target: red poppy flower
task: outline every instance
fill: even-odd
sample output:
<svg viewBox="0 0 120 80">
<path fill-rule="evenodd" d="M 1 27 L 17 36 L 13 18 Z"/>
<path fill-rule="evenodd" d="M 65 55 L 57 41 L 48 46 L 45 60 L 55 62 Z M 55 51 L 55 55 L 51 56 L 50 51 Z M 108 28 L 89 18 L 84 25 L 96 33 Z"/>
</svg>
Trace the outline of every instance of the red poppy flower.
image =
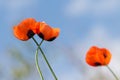
<svg viewBox="0 0 120 80">
<path fill-rule="evenodd" d="M 92 46 L 89 50 L 86 55 L 86 61 L 89 65 L 94 66 L 104 66 L 109 64 L 111 57 L 111 53 L 109 52 L 110 51 L 105 48 L 99 48 L 95 46 Z"/>
<path fill-rule="evenodd" d="M 49 26 L 49 25 L 44 22 L 37 22 L 36 25 L 37 30 L 36 31 L 39 37 L 43 39 L 43 40 L 52 41 L 59 35 L 60 29 L 58 28 L 53 28 Z"/>
<path fill-rule="evenodd" d="M 31 38 L 32 37 L 33 37 L 36 32 L 36 30 L 35 26 L 36 20 L 32 18 L 28 18 L 22 21 L 22 22 L 17 25 L 13 27 L 13 33 L 15 36 L 17 38 L 21 40 L 25 41 Z"/>
</svg>

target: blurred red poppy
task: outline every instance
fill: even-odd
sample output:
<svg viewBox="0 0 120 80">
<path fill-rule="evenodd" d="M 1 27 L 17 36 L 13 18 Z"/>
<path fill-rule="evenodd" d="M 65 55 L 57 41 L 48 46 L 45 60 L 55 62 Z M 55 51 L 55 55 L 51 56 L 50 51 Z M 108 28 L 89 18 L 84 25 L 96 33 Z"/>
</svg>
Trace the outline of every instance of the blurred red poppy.
<svg viewBox="0 0 120 80">
<path fill-rule="evenodd" d="M 92 46 L 89 50 L 86 55 L 86 61 L 89 65 L 94 66 L 103 66 L 108 65 L 111 59 L 111 53 L 109 52 L 110 51 L 105 48 L 99 48 L 95 46 Z"/>
</svg>

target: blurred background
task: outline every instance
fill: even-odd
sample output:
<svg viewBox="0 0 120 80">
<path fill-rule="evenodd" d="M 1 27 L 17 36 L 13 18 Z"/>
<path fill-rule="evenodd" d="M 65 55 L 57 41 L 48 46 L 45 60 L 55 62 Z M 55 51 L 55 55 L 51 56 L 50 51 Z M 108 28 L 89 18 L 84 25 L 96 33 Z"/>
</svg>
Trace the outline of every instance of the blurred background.
<svg viewBox="0 0 120 80">
<path fill-rule="evenodd" d="M 46 41 L 42 44 L 42 48 L 58 78 L 60 80 L 115 80 L 113 76 L 110 72 L 106 67 L 92 67 L 85 63 L 85 55 L 89 48 L 94 45 L 101 47 L 104 47 L 110 50 L 112 57 L 111 61 L 109 65 L 116 74 L 120 79 L 120 62 L 119 64 L 120 56 L 120 0 L 0 0 L 0 55 L 0 80 L 40 80 L 40 78 L 35 65 L 35 59 L 34 59 L 36 48 L 37 48 L 35 44 L 32 39 L 31 39 L 27 41 L 21 41 L 14 37 L 12 29 L 14 25 L 16 25 L 21 21 L 26 18 L 30 17 L 34 18 L 38 21 L 44 21 L 53 27 L 59 27 L 61 30 L 60 35 L 57 39 L 52 42 L 46 42 Z M 39 63 L 43 72 L 44 77 L 45 75 L 45 80 L 54 80 L 50 72 L 41 55 L 39 53 Z M 37 36 L 34 37 L 40 42 L 42 40 Z"/>
</svg>

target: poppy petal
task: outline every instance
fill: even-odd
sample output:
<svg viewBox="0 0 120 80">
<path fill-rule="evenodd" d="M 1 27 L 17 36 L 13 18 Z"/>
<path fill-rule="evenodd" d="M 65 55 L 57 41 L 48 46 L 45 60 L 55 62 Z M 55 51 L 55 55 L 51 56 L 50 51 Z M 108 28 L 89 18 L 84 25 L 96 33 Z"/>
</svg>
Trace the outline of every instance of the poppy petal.
<svg viewBox="0 0 120 80">
<path fill-rule="evenodd" d="M 40 23 L 36 24 L 38 28 L 39 25 L 39 28 L 37 32 L 39 37 L 43 39 L 48 41 L 52 41 L 58 36 L 60 31 L 59 28 L 53 28 L 49 26 L 49 25 L 44 22 L 38 22 Z"/>
<path fill-rule="evenodd" d="M 25 41 L 29 39 L 34 36 L 35 32 L 36 32 L 35 25 L 36 22 L 35 19 L 31 18 L 26 18 L 28 19 L 25 19 L 17 25 L 13 27 L 13 33 L 15 36 L 17 38 L 21 40 Z"/>
</svg>

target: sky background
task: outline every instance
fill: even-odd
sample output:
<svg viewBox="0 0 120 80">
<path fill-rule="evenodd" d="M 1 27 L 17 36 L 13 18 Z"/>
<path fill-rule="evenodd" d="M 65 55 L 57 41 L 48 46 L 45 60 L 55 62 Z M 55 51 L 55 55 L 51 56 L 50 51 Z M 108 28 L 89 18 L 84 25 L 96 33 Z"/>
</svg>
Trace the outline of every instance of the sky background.
<svg viewBox="0 0 120 80">
<path fill-rule="evenodd" d="M 40 80 L 39 76 L 36 69 L 34 60 L 34 56 L 36 48 L 37 48 L 35 44 L 31 39 L 27 41 L 21 41 L 14 37 L 12 29 L 14 25 L 16 25 L 21 21 L 26 18 L 30 17 L 34 18 L 38 21 L 44 21 L 53 27 L 59 27 L 61 31 L 59 37 L 55 40 L 52 42 L 43 42 L 42 47 L 57 76 L 59 80 L 114 80 L 113 76 L 106 67 L 92 67 L 86 64 L 85 59 L 85 55 L 89 48 L 94 45 L 101 47 L 104 47 L 110 50 L 112 57 L 111 61 L 109 65 L 117 75 L 120 79 L 120 66 L 119 62 L 120 58 L 119 59 L 120 53 L 120 0 L 0 0 L 0 37 L 1 35 L 0 42 L 1 46 L 0 47 L 0 80 Z M 46 78 L 45 80 L 53 80 L 48 68 L 40 55 L 40 63 L 43 73 Z M 19 78 L 17 77 L 21 76 L 16 75 L 16 73 L 21 71 L 26 74 L 21 75 L 24 76 Z M 36 36 L 35 37 L 38 41 L 42 40 Z"/>
</svg>

